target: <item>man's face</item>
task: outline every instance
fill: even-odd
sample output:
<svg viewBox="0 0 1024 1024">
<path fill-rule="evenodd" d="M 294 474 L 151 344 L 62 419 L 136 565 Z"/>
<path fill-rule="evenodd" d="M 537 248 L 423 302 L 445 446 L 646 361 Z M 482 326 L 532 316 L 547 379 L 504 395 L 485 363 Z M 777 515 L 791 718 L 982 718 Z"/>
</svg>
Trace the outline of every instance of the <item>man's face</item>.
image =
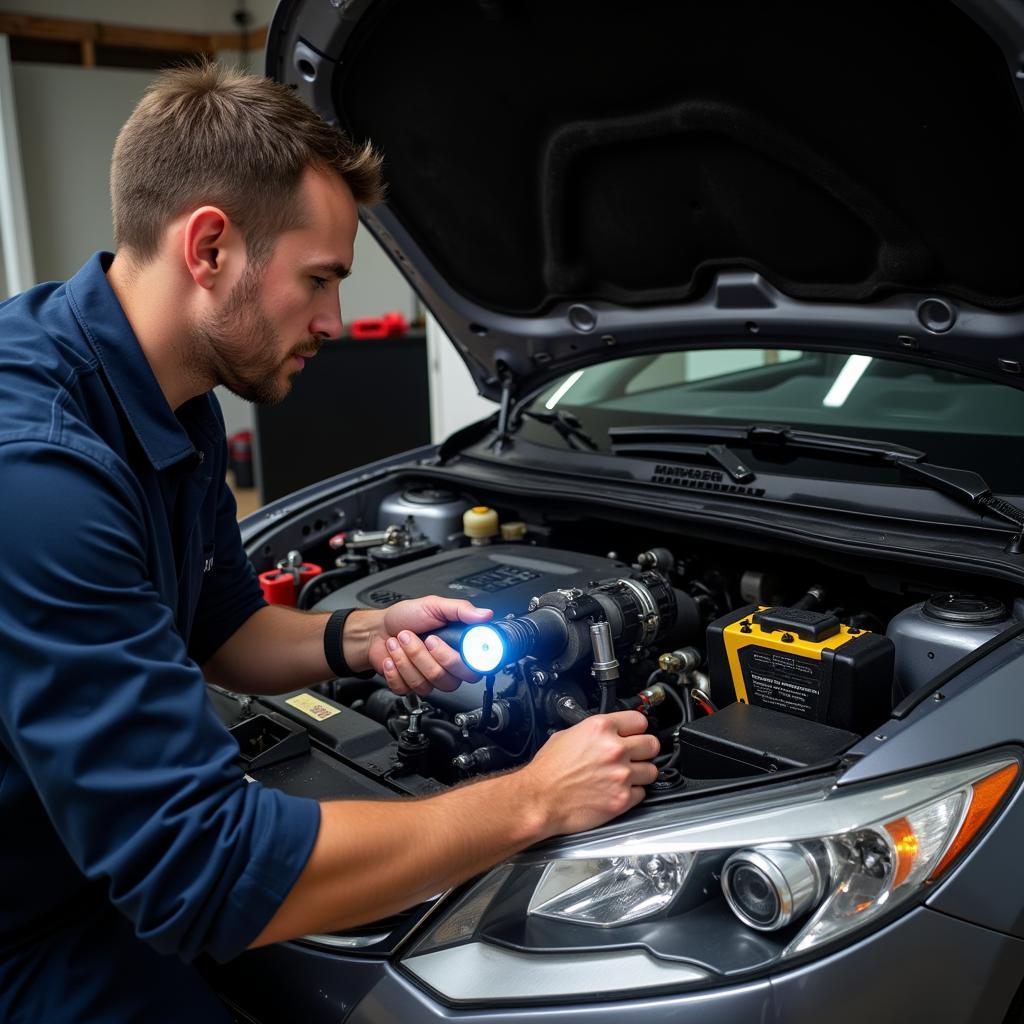
<svg viewBox="0 0 1024 1024">
<path fill-rule="evenodd" d="M 351 268 L 355 232 L 358 222 L 357 209 L 347 185 L 339 178 L 308 169 L 299 190 L 305 215 L 304 226 L 280 234 L 268 261 L 260 267 L 248 265 L 220 311 L 197 324 L 194 331 L 199 357 L 206 360 L 212 377 L 242 399 L 262 404 L 279 403 L 290 391 L 293 377 L 330 337 L 338 337 L 342 329 L 338 284 Z"/>
</svg>

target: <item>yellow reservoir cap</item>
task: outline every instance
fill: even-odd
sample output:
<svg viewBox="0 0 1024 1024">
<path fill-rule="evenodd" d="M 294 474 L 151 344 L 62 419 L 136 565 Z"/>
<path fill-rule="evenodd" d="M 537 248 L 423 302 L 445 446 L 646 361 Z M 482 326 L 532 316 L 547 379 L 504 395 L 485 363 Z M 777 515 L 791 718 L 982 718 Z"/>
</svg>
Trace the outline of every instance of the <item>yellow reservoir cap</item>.
<svg viewBox="0 0 1024 1024">
<path fill-rule="evenodd" d="M 498 534 L 499 530 L 498 516 L 496 511 L 486 506 L 478 506 L 468 509 L 463 515 L 463 529 L 466 536 L 474 540 L 480 540 L 492 538 Z"/>
</svg>

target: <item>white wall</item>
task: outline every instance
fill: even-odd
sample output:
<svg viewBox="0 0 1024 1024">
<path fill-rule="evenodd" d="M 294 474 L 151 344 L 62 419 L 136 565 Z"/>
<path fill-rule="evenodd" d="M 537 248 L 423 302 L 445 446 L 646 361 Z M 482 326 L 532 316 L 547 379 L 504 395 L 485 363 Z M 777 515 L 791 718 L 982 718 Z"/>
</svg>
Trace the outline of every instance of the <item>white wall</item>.
<svg viewBox="0 0 1024 1024">
<path fill-rule="evenodd" d="M 428 372 L 430 384 L 431 422 L 432 441 L 438 443 L 460 428 L 489 415 L 496 410 L 496 404 L 480 396 L 466 366 L 455 347 L 433 317 L 427 315 Z"/>
<path fill-rule="evenodd" d="M 116 135 L 151 80 L 152 71 L 21 63 L 13 64 L 16 106 L 36 269 L 38 280 L 64 280 L 75 272 L 94 250 L 113 248 L 108 180 L 110 157 Z"/>
</svg>

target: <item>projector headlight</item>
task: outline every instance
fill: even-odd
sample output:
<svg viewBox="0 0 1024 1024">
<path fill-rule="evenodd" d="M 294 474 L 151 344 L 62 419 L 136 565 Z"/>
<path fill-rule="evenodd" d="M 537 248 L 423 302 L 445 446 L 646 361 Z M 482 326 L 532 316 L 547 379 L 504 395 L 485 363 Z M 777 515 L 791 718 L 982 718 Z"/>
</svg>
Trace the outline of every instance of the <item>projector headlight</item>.
<svg viewBox="0 0 1024 1024">
<path fill-rule="evenodd" d="M 768 844 L 754 849 L 737 851 L 726 860 L 721 877 L 722 890 L 730 907 L 740 920 L 751 927 L 763 931 L 775 931 L 788 925 L 819 903 L 830 874 L 827 851 L 823 843 L 817 851 L 809 844 Z"/>
<path fill-rule="evenodd" d="M 1016 757 L 1004 754 L 856 787 L 840 787 L 832 777 L 782 785 L 760 786 L 731 796 L 658 807 L 590 834 L 565 840 L 555 849 L 531 851 L 495 868 L 448 908 L 403 959 L 404 969 L 448 1001 L 487 1004 L 542 998 L 597 998 L 661 989 L 679 990 L 729 980 L 853 939 L 869 927 L 918 903 L 958 856 L 969 847 L 1017 783 L 1020 765 Z"/>
</svg>

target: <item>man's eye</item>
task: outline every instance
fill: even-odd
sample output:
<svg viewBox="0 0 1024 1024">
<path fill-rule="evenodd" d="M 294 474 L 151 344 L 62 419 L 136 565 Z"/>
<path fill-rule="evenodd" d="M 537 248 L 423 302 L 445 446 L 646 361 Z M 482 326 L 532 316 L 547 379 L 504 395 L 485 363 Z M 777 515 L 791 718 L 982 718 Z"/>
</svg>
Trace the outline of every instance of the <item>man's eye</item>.
<svg viewBox="0 0 1024 1024">
<path fill-rule="evenodd" d="M 312 279 L 314 290 L 322 290 L 326 285 L 328 283 L 326 278 L 316 276 L 312 276 L 311 281 Z"/>
</svg>

